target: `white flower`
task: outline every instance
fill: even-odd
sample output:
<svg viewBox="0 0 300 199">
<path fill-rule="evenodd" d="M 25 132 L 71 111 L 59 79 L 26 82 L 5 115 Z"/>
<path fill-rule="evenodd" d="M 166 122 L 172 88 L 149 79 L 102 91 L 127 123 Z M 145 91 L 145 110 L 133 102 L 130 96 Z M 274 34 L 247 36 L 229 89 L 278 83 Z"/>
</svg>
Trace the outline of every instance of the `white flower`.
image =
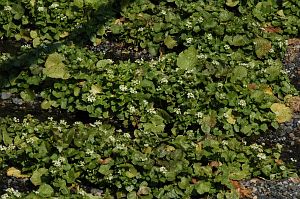
<svg viewBox="0 0 300 199">
<path fill-rule="evenodd" d="M 121 85 L 120 84 L 119 89 L 124 92 L 128 90 L 127 86 L 125 85 Z"/>
<path fill-rule="evenodd" d="M 132 113 L 136 112 L 136 110 L 134 106 L 130 106 L 129 108 L 129 112 Z"/>
<path fill-rule="evenodd" d="M 164 15 L 166 15 L 166 11 L 164 10 L 163 10 L 160 12 Z"/>
<path fill-rule="evenodd" d="M 207 37 L 208 40 L 212 40 L 213 38 L 212 34 L 210 32 L 209 34 L 208 32 Z"/>
<path fill-rule="evenodd" d="M 196 117 L 201 118 L 203 117 L 203 113 L 201 112 L 197 112 L 196 115 Z"/>
<path fill-rule="evenodd" d="M 202 53 L 196 56 L 198 57 L 196 58 L 201 59 L 207 59 L 207 55 L 206 54 L 202 54 Z"/>
<path fill-rule="evenodd" d="M 222 93 L 220 94 L 219 95 L 220 100 L 221 99 L 225 99 L 226 98 L 226 94 Z"/>
<path fill-rule="evenodd" d="M 59 4 L 55 2 L 56 3 L 52 3 L 49 7 L 50 8 L 55 8 L 59 7 Z"/>
<path fill-rule="evenodd" d="M 124 133 L 123 136 L 127 138 L 131 138 L 131 135 L 128 133 Z"/>
<path fill-rule="evenodd" d="M 214 61 L 213 59 L 212 64 L 218 66 L 219 64 L 219 62 L 215 60 Z"/>
<path fill-rule="evenodd" d="M 52 162 L 55 167 L 60 167 L 61 166 L 61 162 L 58 160 L 53 160 Z"/>
<path fill-rule="evenodd" d="M 116 141 L 114 137 L 113 136 L 109 136 L 108 138 L 111 142 L 115 142 Z"/>
<path fill-rule="evenodd" d="M 2 195 L 1 194 L 1 199 L 9 199 L 11 197 L 6 193 Z"/>
<path fill-rule="evenodd" d="M 143 100 L 144 105 L 147 106 L 148 105 L 148 101 L 147 100 Z"/>
<path fill-rule="evenodd" d="M 202 23 L 204 21 L 203 17 L 199 17 L 198 20 L 199 23 Z"/>
<path fill-rule="evenodd" d="M 43 7 L 38 7 L 38 11 L 41 12 L 42 12 L 46 9 Z"/>
<path fill-rule="evenodd" d="M 163 77 L 160 81 L 160 83 L 168 83 L 168 79 L 164 77 L 164 79 Z"/>
<path fill-rule="evenodd" d="M 53 117 L 48 117 L 48 120 L 53 121 Z"/>
<path fill-rule="evenodd" d="M 195 97 L 193 93 L 187 93 L 187 97 L 190 98 L 194 99 Z"/>
<path fill-rule="evenodd" d="M 35 140 L 32 138 L 28 138 L 27 140 L 26 138 L 26 143 L 29 144 L 33 144 Z"/>
<path fill-rule="evenodd" d="M 90 93 L 87 97 L 87 101 L 92 103 L 92 102 L 96 101 L 96 99 L 95 95 L 91 93 L 91 95 Z"/>
<path fill-rule="evenodd" d="M 186 25 L 188 28 L 192 28 L 192 24 L 189 20 L 188 22 L 187 20 Z"/>
<path fill-rule="evenodd" d="M 94 151 L 90 149 L 87 149 L 86 152 L 86 154 L 91 155 L 95 154 L 94 153 Z"/>
<path fill-rule="evenodd" d="M 7 147 L 2 145 L 0 145 L 0 151 L 6 151 L 7 149 Z"/>
<path fill-rule="evenodd" d="M 16 123 L 19 123 L 19 119 L 15 117 L 13 117 L 13 121 Z"/>
<path fill-rule="evenodd" d="M 226 118 L 230 117 L 229 116 L 227 112 L 226 112 L 222 115 Z"/>
<path fill-rule="evenodd" d="M 141 27 L 137 30 L 140 32 L 142 32 L 144 29 L 145 28 Z"/>
<path fill-rule="evenodd" d="M 193 38 L 187 38 L 186 40 L 187 44 L 191 44 L 193 40 Z"/>
<path fill-rule="evenodd" d="M 134 84 L 135 86 L 140 84 L 140 81 L 138 80 L 133 80 L 132 82 L 133 86 Z"/>
<path fill-rule="evenodd" d="M 222 145 L 227 146 L 228 145 L 228 141 L 227 140 L 223 140 L 222 143 Z"/>
<path fill-rule="evenodd" d="M 265 160 L 266 158 L 266 154 L 262 153 L 258 153 L 257 156 L 260 160 Z"/>
<path fill-rule="evenodd" d="M 7 11 L 11 11 L 12 9 L 12 7 L 10 6 L 4 6 L 4 10 Z"/>
<path fill-rule="evenodd" d="M 245 107 L 246 105 L 246 101 L 244 100 L 239 100 L 238 104 L 241 106 Z"/>
<path fill-rule="evenodd" d="M 167 171 L 167 169 L 166 168 L 162 166 L 162 167 L 159 168 L 159 171 L 165 174 Z"/>
<path fill-rule="evenodd" d="M 80 195 L 85 196 L 87 194 L 84 190 L 80 188 L 77 193 Z"/>
<path fill-rule="evenodd" d="M 102 124 L 102 122 L 98 120 L 93 123 L 97 126 L 101 126 Z"/>
<path fill-rule="evenodd" d="M 86 164 L 85 163 L 84 161 L 79 161 L 79 166 L 82 167 Z"/>
<path fill-rule="evenodd" d="M 67 125 L 67 122 L 64 120 L 60 120 L 60 124 L 63 125 Z"/>
<path fill-rule="evenodd" d="M 174 112 L 177 114 L 181 114 L 181 112 L 180 108 L 174 108 Z"/>
<path fill-rule="evenodd" d="M 146 111 L 151 114 L 156 114 L 156 112 L 154 108 L 151 108 Z"/>
<path fill-rule="evenodd" d="M 218 87 L 222 88 L 223 87 L 223 83 L 218 83 L 217 86 Z"/>
<path fill-rule="evenodd" d="M 226 44 L 225 46 L 224 44 L 224 49 L 227 50 L 231 49 L 230 48 L 230 46 Z"/>
<path fill-rule="evenodd" d="M 130 88 L 129 91 L 130 93 L 135 94 L 138 92 L 133 88 Z"/>
<path fill-rule="evenodd" d="M 80 62 L 84 60 L 80 57 L 76 57 L 78 58 L 76 60 Z"/>
</svg>

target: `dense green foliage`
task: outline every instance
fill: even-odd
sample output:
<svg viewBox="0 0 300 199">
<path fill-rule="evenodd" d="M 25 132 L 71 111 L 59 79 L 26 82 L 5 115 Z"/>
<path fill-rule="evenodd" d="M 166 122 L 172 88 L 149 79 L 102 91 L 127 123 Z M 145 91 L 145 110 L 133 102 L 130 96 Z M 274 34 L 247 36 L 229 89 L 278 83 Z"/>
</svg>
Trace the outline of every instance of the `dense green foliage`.
<svg viewBox="0 0 300 199">
<path fill-rule="evenodd" d="M 166 0 L 162 1 L 148 0 L 117 1 L 101 0 L 47 1 L 23 0 L 18 3 L 11 1 L 0 1 L 0 38 L 25 43 L 15 52 L 1 52 L 0 84 L 3 91 L 17 93 L 25 101 L 42 100 L 41 107 L 45 109 L 61 108 L 71 112 L 84 111 L 97 120 L 94 124 L 85 125 L 80 122 L 69 124 L 50 120 L 41 122 L 29 116 L 20 122 L 17 118 L 0 118 L 0 161 L 2 169 L 17 168 L 29 176 L 37 191 L 23 194 L 30 198 L 44 198 L 52 196 L 82 198 L 102 198 L 84 192 L 79 185 L 84 182 L 104 190 L 103 198 L 196 198 L 216 195 L 220 198 L 238 198 L 231 181 L 260 176 L 269 179 L 275 179 L 297 175 L 280 160 L 281 145 L 271 148 L 246 142 L 248 137 L 264 133 L 269 129 L 277 129 L 280 123 L 287 121 L 291 118 L 292 112 L 285 104 L 287 96 L 296 95 L 296 91 L 290 83 L 282 65 L 287 39 L 295 37 L 299 34 L 300 3 L 296 0 L 277 1 L 273 0 L 260 1 L 218 0 L 214 1 Z M 87 44 L 98 46 L 107 41 L 121 43 L 138 51 L 146 49 L 154 59 L 148 60 L 141 59 L 124 61 L 107 59 L 104 52 L 94 52 L 86 48 Z M 17 194 L 11 190 L 11 197 Z"/>
</svg>

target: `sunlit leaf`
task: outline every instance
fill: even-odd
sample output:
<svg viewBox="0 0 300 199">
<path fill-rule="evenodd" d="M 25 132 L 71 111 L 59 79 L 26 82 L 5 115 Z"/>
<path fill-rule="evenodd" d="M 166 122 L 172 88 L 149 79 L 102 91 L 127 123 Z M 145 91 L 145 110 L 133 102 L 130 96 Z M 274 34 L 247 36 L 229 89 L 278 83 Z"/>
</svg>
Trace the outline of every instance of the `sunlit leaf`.
<svg viewBox="0 0 300 199">
<path fill-rule="evenodd" d="M 226 118 L 227 122 L 231 124 L 235 124 L 236 123 L 236 119 L 235 118 L 232 114 L 232 109 L 229 109 L 226 113 L 227 117 Z"/>
<path fill-rule="evenodd" d="M 22 174 L 20 170 L 15 168 L 16 167 L 10 167 L 7 171 L 6 175 L 10 177 L 21 178 L 28 178 L 31 176 L 27 175 Z"/>
<path fill-rule="evenodd" d="M 226 5 L 230 7 L 234 7 L 238 5 L 239 4 L 239 0 L 226 0 Z"/>
<path fill-rule="evenodd" d="M 275 112 L 277 122 L 279 123 L 283 123 L 291 120 L 293 115 L 292 110 L 288 107 L 283 104 L 277 103 L 275 103 L 271 105 L 270 109 L 271 109 L 274 114 Z"/>
<path fill-rule="evenodd" d="M 180 53 L 177 59 L 177 66 L 182 69 L 189 70 L 187 69 L 191 69 L 196 66 L 197 62 L 198 62 L 197 55 L 197 50 L 193 47 L 191 47 L 186 50 Z"/>
<path fill-rule="evenodd" d="M 35 170 L 32 175 L 30 179 L 31 182 L 36 186 L 41 185 L 43 183 L 41 177 L 42 179 L 42 176 L 47 174 L 48 172 L 49 171 L 45 168 L 40 168 L 36 170 Z"/>
<path fill-rule="evenodd" d="M 45 68 L 43 69 L 43 73 L 49 77 L 54 78 L 67 79 L 71 76 L 70 75 L 67 70 L 64 63 L 63 62 L 63 56 L 57 53 L 52 53 L 54 54 L 50 54 L 47 59 L 45 64 Z"/>
<path fill-rule="evenodd" d="M 258 58 L 261 58 L 267 55 L 271 49 L 272 47 L 272 45 L 271 41 L 268 40 L 264 38 L 259 37 L 261 38 L 257 38 L 254 40 L 255 48 L 255 52 Z"/>
<path fill-rule="evenodd" d="M 176 40 L 172 39 L 174 38 L 170 36 L 167 36 L 164 40 L 164 44 L 170 49 L 175 48 L 173 47 L 177 46 L 177 44 Z"/>
</svg>

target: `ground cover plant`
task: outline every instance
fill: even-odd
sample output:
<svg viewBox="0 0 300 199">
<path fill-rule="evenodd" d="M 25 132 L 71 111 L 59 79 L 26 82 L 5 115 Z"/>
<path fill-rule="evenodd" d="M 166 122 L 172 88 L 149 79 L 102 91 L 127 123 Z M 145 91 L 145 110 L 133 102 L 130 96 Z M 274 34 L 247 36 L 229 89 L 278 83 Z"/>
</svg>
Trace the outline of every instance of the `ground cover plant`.
<svg viewBox="0 0 300 199">
<path fill-rule="evenodd" d="M 296 171 L 280 159 L 281 145 L 271 147 L 247 142 L 251 136 L 262 134 L 291 119 L 294 111 L 289 106 L 298 93 L 290 83 L 282 64 L 288 39 L 299 36 L 300 3 L 295 0 L 277 1 L 273 0 L 259 1 L 226 0 L 206 1 L 173 0 L 157 1 L 153 0 L 101 1 L 85 0 L 63 1 L 47 1 L 23 0 L 18 2 L 0 1 L 0 38 L 8 45 L 0 48 L 1 52 L 1 91 L 19 96 L 26 102 L 38 101 L 44 110 L 63 109 L 72 112 L 85 112 L 96 121 L 87 125 L 79 121 L 71 124 L 63 120 L 57 121 L 50 117 L 46 122 L 30 116 L 24 118 L 0 117 L 0 155 L 1 169 L 11 176 L 30 180 L 32 191 L 23 192 L 11 189 L 2 192 L 2 198 L 162 198 L 238 198 L 239 194 L 235 189 L 235 181 L 257 177 L 276 179 L 297 176 Z M 101 190 L 98 195 L 85 192 L 83 185 L 93 186 Z M 122 56 L 114 56 L 109 52 L 119 50 Z M 138 58 L 130 55 L 143 52 Z"/>
</svg>

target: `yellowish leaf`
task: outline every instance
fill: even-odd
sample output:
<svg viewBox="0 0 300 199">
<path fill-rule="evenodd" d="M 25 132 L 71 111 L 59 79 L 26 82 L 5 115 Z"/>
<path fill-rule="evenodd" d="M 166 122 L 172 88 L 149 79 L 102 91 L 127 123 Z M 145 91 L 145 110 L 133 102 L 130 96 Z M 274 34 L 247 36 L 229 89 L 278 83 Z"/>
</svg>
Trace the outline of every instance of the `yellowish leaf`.
<svg viewBox="0 0 300 199">
<path fill-rule="evenodd" d="M 23 175 L 20 170 L 19 170 L 14 167 L 10 167 L 7 171 L 7 176 L 19 178 L 28 178 L 31 176 L 27 175 Z"/>
<path fill-rule="evenodd" d="M 279 123 L 283 123 L 291 120 L 292 118 L 292 114 L 293 114 L 291 109 L 283 104 L 277 103 L 273 103 L 275 104 L 272 104 L 270 108 L 273 113 L 275 113 L 277 122 Z"/>
<path fill-rule="evenodd" d="M 227 122 L 231 124 L 235 124 L 236 120 L 234 116 L 232 114 L 232 109 L 229 109 L 226 113 L 226 118 Z"/>
<path fill-rule="evenodd" d="M 273 95 L 273 93 L 272 88 L 268 86 L 268 88 L 267 86 L 264 90 L 264 94 L 265 93 L 269 95 Z"/>
</svg>

